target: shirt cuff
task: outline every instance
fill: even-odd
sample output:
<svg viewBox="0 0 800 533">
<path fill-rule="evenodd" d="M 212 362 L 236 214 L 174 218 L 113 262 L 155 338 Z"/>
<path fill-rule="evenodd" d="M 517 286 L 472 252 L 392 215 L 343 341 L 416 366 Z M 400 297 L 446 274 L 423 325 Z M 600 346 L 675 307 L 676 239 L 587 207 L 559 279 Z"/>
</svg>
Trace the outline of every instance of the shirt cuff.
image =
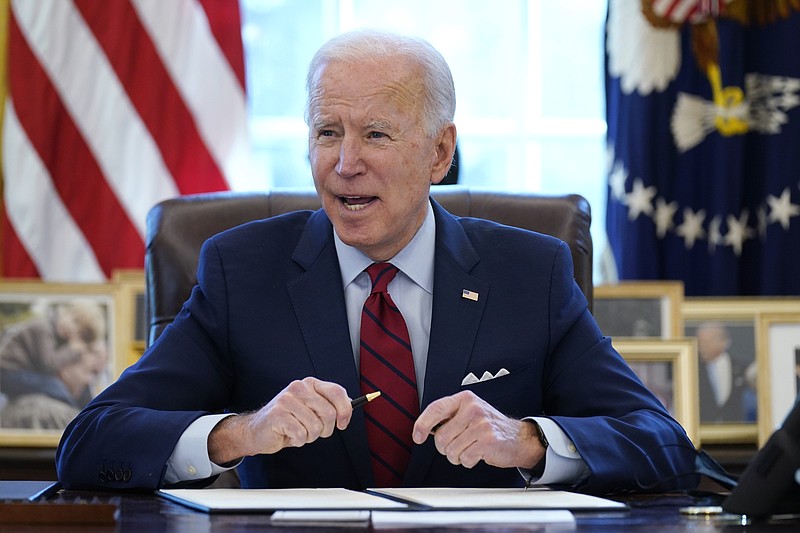
<svg viewBox="0 0 800 533">
<path fill-rule="evenodd" d="M 208 437 L 213 428 L 223 419 L 233 415 L 233 413 L 208 415 L 198 418 L 187 427 L 179 439 L 167 463 L 167 470 L 165 476 L 165 483 L 172 484 L 185 481 L 191 481 L 205 479 L 236 467 L 241 461 L 229 467 L 223 467 L 216 464 L 211 461 L 208 454 Z"/>
<path fill-rule="evenodd" d="M 532 471 L 528 469 L 519 469 L 522 476 L 531 484 L 575 484 L 590 474 L 588 468 L 575 447 L 561 428 L 552 419 L 541 417 L 529 417 L 524 420 L 535 421 L 541 428 L 549 444 L 546 453 L 544 470 L 539 478 L 533 476 Z"/>
</svg>

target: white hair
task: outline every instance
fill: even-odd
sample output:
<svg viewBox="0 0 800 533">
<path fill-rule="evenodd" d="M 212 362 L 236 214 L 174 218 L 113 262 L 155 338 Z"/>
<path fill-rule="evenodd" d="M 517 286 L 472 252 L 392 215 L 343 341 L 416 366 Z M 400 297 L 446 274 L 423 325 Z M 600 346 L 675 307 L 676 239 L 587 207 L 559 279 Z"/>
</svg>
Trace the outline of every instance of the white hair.
<svg viewBox="0 0 800 533">
<path fill-rule="evenodd" d="M 307 125 L 310 123 L 310 101 L 317 89 L 319 68 L 327 61 L 337 61 L 349 63 L 364 61 L 372 61 L 399 56 L 411 60 L 421 68 L 423 74 L 422 81 L 424 89 L 421 113 L 425 133 L 432 137 L 447 125 L 453 122 L 456 102 L 454 82 L 448 65 L 443 56 L 429 43 L 423 39 L 386 32 L 371 30 L 357 30 L 337 36 L 322 45 L 310 62 L 306 81 L 307 97 L 305 116 Z"/>
</svg>

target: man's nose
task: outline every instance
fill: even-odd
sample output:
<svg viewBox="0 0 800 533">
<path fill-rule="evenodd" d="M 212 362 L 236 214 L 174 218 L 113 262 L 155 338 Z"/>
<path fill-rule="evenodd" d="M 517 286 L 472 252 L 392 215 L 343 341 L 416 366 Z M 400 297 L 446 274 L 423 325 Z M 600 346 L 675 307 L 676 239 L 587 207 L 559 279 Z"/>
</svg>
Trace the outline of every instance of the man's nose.
<svg viewBox="0 0 800 533">
<path fill-rule="evenodd" d="M 336 172 L 343 177 L 349 177 L 357 175 L 364 171 L 365 165 L 363 160 L 362 143 L 357 139 L 351 137 L 343 139 L 340 145 L 339 158 L 336 167 Z"/>
</svg>

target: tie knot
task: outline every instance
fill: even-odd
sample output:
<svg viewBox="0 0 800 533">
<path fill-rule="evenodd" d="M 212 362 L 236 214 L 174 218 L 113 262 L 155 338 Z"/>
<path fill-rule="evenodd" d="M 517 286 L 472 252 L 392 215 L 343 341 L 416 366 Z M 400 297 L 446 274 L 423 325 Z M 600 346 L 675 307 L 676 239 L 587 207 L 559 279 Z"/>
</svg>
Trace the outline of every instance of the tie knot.
<svg viewBox="0 0 800 533">
<path fill-rule="evenodd" d="M 389 263 L 374 263 L 366 269 L 372 283 L 372 289 L 371 294 L 382 292 L 386 292 L 388 284 L 393 280 L 398 271 L 397 267 Z"/>
</svg>

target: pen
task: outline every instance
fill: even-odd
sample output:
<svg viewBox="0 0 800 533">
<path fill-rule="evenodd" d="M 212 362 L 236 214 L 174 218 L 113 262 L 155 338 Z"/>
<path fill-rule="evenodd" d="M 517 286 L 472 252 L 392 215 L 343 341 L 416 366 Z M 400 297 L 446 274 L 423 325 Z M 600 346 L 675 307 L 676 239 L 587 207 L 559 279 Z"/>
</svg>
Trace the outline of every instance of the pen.
<svg viewBox="0 0 800 533">
<path fill-rule="evenodd" d="M 354 409 L 363 405 L 371 401 L 381 395 L 381 391 L 376 391 L 357 398 L 351 401 L 351 407 Z"/>
</svg>

